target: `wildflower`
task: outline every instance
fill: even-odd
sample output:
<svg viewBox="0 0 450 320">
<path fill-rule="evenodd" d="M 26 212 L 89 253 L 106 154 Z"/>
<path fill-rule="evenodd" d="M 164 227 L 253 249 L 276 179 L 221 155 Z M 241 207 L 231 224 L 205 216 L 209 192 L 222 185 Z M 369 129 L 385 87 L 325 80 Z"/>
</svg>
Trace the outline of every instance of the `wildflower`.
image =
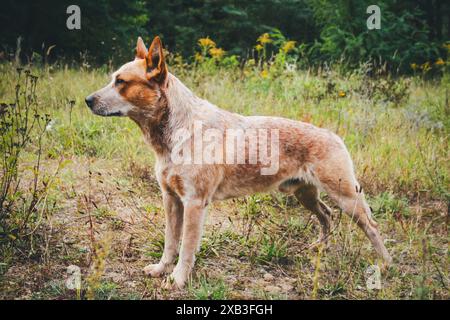
<svg viewBox="0 0 450 320">
<path fill-rule="evenodd" d="M 293 50 L 294 48 L 295 50 L 296 41 L 289 41 L 285 42 L 282 48 L 282 50 L 286 53 L 287 53 Z"/>
<path fill-rule="evenodd" d="M 268 74 L 269 75 L 267 70 L 265 68 L 260 74 L 262 78 L 268 78 Z"/>
<path fill-rule="evenodd" d="M 261 45 L 269 43 L 273 42 L 272 41 L 272 39 L 271 39 L 269 34 L 267 33 L 265 33 L 260 36 L 259 37 L 257 40 Z"/>
<path fill-rule="evenodd" d="M 437 65 L 444 65 L 445 63 L 442 58 L 440 58 L 434 63 Z"/>
<path fill-rule="evenodd" d="M 338 92 L 339 97 L 345 97 L 346 95 L 346 93 L 345 92 L 341 90 L 341 91 Z"/>
<path fill-rule="evenodd" d="M 223 49 L 219 48 L 211 48 L 209 51 L 210 55 L 214 58 L 219 60 L 224 56 L 225 52 Z"/>
<path fill-rule="evenodd" d="M 204 38 L 200 38 L 198 41 L 198 44 L 203 48 L 207 48 L 209 47 L 214 48 L 216 45 L 216 43 L 208 37 Z"/>
<path fill-rule="evenodd" d="M 200 62 L 202 62 L 204 58 L 203 55 L 197 52 L 196 52 L 194 57 L 195 61 Z"/>
<path fill-rule="evenodd" d="M 410 65 L 413 70 L 416 70 L 417 68 L 417 64 L 415 63 L 413 63 Z"/>
<path fill-rule="evenodd" d="M 425 62 L 425 63 L 421 65 L 421 69 L 425 72 L 429 71 L 431 68 L 430 64 L 429 62 Z"/>
<path fill-rule="evenodd" d="M 255 47 L 255 48 L 258 52 L 262 50 L 263 48 L 264 47 L 260 44 L 257 44 Z"/>
</svg>

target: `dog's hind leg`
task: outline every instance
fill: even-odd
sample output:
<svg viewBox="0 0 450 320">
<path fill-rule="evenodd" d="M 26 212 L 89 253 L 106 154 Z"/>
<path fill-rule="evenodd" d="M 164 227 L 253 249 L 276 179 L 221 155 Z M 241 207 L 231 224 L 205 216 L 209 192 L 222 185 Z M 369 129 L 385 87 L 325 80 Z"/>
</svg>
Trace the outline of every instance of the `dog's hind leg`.
<svg viewBox="0 0 450 320">
<path fill-rule="evenodd" d="M 392 263 L 392 259 L 384 245 L 383 240 L 378 230 L 378 227 L 376 223 L 372 218 L 370 209 L 364 198 L 364 193 L 355 191 L 351 196 L 346 196 L 345 194 L 335 193 L 330 193 L 330 197 L 341 207 L 343 211 L 347 213 L 353 220 L 364 232 L 371 242 L 379 256 L 388 264 Z"/>
<path fill-rule="evenodd" d="M 305 208 L 309 210 L 316 215 L 321 225 L 321 230 L 319 239 L 312 246 L 322 243 L 327 241 L 330 231 L 330 222 L 331 210 L 321 201 L 319 197 L 319 193 L 318 188 L 311 184 L 304 184 L 293 193 L 296 197 Z"/>
<path fill-rule="evenodd" d="M 336 154 L 314 170 L 321 185 L 333 201 L 346 213 L 350 216 L 353 220 L 364 232 L 371 242 L 379 256 L 381 256 L 387 264 L 391 263 L 392 259 L 384 245 L 382 238 L 380 235 L 376 222 L 371 218 L 371 211 L 364 197 L 364 195 L 354 175 L 353 168 L 351 161 L 347 153 Z"/>
</svg>

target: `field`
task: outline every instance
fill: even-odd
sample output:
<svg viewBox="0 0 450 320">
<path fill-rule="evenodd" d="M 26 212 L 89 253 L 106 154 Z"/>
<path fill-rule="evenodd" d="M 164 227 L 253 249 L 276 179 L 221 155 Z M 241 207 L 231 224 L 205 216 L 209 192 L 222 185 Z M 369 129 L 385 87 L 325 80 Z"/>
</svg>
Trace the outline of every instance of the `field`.
<svg viewBox="0 0 450 320">
<path fill-rule="evenodd" d="M 13 206 L 1 217 L 7 222 L 0 232 L 0 298 L 31 299 L 240 299 L 449 299 L 448 231 L 449 215 L 449 159 L 448 136 L 450 128 L 449 75 L 431 81 L 419 74 L 413 77 L 367 76 L 367 64 L 352 72 L 344 72 L 339 65 L 317 70 L 262 70 L 248 65 L 244 69 L 181 64 L 173 60 L 171 71 L 198 95 L 225 109 L 247 115 L 276 115 L 307 122 L 332 130 L 343 138 L 353 158 L 358 178 L 365 191 L 395 264 L 384 269 L 363 233 L 334 206 L 332 235 L 328 246 L 314 250 L 307 247 L 318 238 L 319 226 L 315 218 L 293 198 L 278 194 L 263 194 L 212 204 L 209 208 L 203 240 L 192 280 L 185 290 L 171 292 L 160 289 L 161 279 L 146 278 L 141 271 L 146 264 L 157 262 L 162 253 L 164 224 L 161 196 L 153 171 L 154 157 L 135 124 L 124 118 L 105 118 L 94 116 L 84 104 L 84 97 L 109 82 L 110 68 L 69 67 L 64 64 L 31 68 L 31 74 L 38 76 L 35 93 L 37 109 L 40 115 L 48 114 L 49 122 L 43 122 L 42 134 L 31 133 L 32 139 L 22 150 L 18 167 L 18 197 L 8 200 Z M 12 64 L 0 64 L 0 102 L 14 102 L 17 82 L 24 84 L 27 68 L 18 72 Z M 66 285 L 69 266 L 79 266 L 81 274 L 81 290 L 71 290 Z M 369 289 L 365 283 L 377 264 L 381 267 L 380 289 Z M 31 210 L 26 210 L 32 190 L 38 194 Z M 326 204 L 334 205 L 323 194 Z"/>
</svg>

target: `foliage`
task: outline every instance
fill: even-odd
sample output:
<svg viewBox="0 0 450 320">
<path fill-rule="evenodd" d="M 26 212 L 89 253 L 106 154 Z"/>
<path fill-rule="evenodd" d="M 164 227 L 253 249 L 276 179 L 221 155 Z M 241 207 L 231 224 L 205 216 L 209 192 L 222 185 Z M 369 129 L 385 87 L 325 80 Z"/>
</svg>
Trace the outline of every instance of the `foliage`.
<svg viewBox="0 0 450 320">
<path fill-rule="evenodd" d="M 12 59 L 20 36 L 22 48 L 21 60 L 45 63 L 58 57 L 81 62 L 89 61 L 99 65 L 111 62 L 117 64 L 126 60 L 133 50 L 136 37 L 141 34 L 147 42 L 156 34 L 161 36 L 166 47 L 170 52 L 179 54 L 185 59 L 193 60 L 199 58 L 197 50 L 193 45 L 196 39 L 209 37 L 221 45 L 222 52 L 218 48 L 202 54 L 223 58 L 223 64 L 235 66 L 242 61 L 262 58 L 269 59 L 281 49 L 292 57 L 291 61 L 302 67 L 314 65 L 320 67 L 331 62 L 344 60 L 347 67 L 356 68 L 362 62 L 385 64 L 387 71 L 397 73 L 425 72 L 431 75 L 439 75 L 448 53 L 443 46 L 450 33 L 448 12 L 450 4 L 442 1 L 382 0 L 377 3 L 381 8 L 381 30 L 368 30 L 366 26 L 366 8 L 371 5 L 371 1 L 341 0 L 336 1 L 324 0 L 204 0 L 184 1 L 180 0 L 162 1 L 138 0 L 127 1 L 113 0 L 90 1 L 80 0 L 82 28 L 73 32 L 65 27 L 67 16 L 64 11 L 71 2 L 67 0 L 59 1 L 46 0 L 38 2 L 29 0 L 19 2 L 8 0 L 2 6 L 0 17 L 3 23 L 3 31 L 0 38 L 3 47 L 0 57 Z M 253 44 L 260 35 L 268 36 L 268 42 Z M 289 39 L 282 48 L 279 42 L 285 38 Z M 258 40 L 266 41 L 264 37 Z"/>
<path fill-rule="evenodd" d="M 432 64 L 447 53 L 441 47 L 441 43 L 432 40 L 430 27 L 425 20 L 424 13 L 417 7 L 409 7 L 397 8 L 395 1 L 387 1 L 380 3 L 382 16 L 381 29 L 377 30 L 368 30 L 365 21 L 368 15 L 362 14 L 371 3 L 370 1 L 352 1 L 344 0 L 331 2 L 320 0 L 310 0 L 317 20 L 322 21 L 321 40 L 311 47 L 311 52 L 314 60 L 338 61 L 342 58 L 353 66 L 363 61 L 375 61 L 381 63 L 387 63 L 390 70 L 397 72 L 411 72 L 410 66 L 413 62 L 421 64 L 427 62 Z"/>
<path fill-rule="evenodd" d="M 66 8 L 74 3 L 68 0 L 57 1 L 49 0 L 38 1 L 28 0 L 18 2 L 9 0 L 1 5 L 3 6 L 0 16 L 3 26 L 8 26 L 8 30 L 1 33 L 0 38 L 4 50 L 8 51 L 16 49 L 16 41 L 19 36 L 23 39 L 22 45 L 24 49 L 22 54 L 23 60 L 30 61 L 33 55 L 45 57 L 50 47 L 55 46 L 52 50 L 52 57 L 64 57 L 68 59 L 82 60 L 86 54 L 96 57 L 94 61 L 106 63 L 112 59 L 116 62 L 121 61 L 131 53 L 137 37 L 148 33 L 144 27 L 147 22 L 148 18 L 143 1 L 139 0 L 130 1 L 110 0 L 102 0 L 96 1 L 82 0 L 75 2 L 81 8 L 81 30 L 69 30 L 66 26 L 66 19 L 70 16 L 66 12 Z"/>
</svg>

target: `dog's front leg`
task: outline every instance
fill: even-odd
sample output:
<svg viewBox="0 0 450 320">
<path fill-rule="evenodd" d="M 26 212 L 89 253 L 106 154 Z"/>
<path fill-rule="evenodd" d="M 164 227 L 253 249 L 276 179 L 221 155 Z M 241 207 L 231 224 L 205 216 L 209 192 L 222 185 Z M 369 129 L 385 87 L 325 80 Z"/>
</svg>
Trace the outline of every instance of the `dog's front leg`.
<svg viewBox="0 0 450 320">
<path fill-rule="evenodd" d="M 166 284 L 166 288 L 171 288 L 175 287 L 183 288 L 193 268 L 195 261 L 195 254 L 199 249 L 206 209 L 203 201 L 197 200 L 195 201 L 190 201 L 184 204 L 184 217 L 183 232 L 180 256 L 177 264 L 171 275 L 167 280 Z"/>
<path fill-rule="evenodd" d="M 163 198 L 166 220 L 164 249 L 162 257 L 158 264 L 150 264 L 143 269 L 145 273 L 153 277 L 157 277 L 161 276 L 165 273 L 171 272 L 173 267 L 174 262 L 178 253 L 179 246 L 183 222 L 183 205 L 181 200 L 176 196 L 163 191 Z"/>
</svg>

